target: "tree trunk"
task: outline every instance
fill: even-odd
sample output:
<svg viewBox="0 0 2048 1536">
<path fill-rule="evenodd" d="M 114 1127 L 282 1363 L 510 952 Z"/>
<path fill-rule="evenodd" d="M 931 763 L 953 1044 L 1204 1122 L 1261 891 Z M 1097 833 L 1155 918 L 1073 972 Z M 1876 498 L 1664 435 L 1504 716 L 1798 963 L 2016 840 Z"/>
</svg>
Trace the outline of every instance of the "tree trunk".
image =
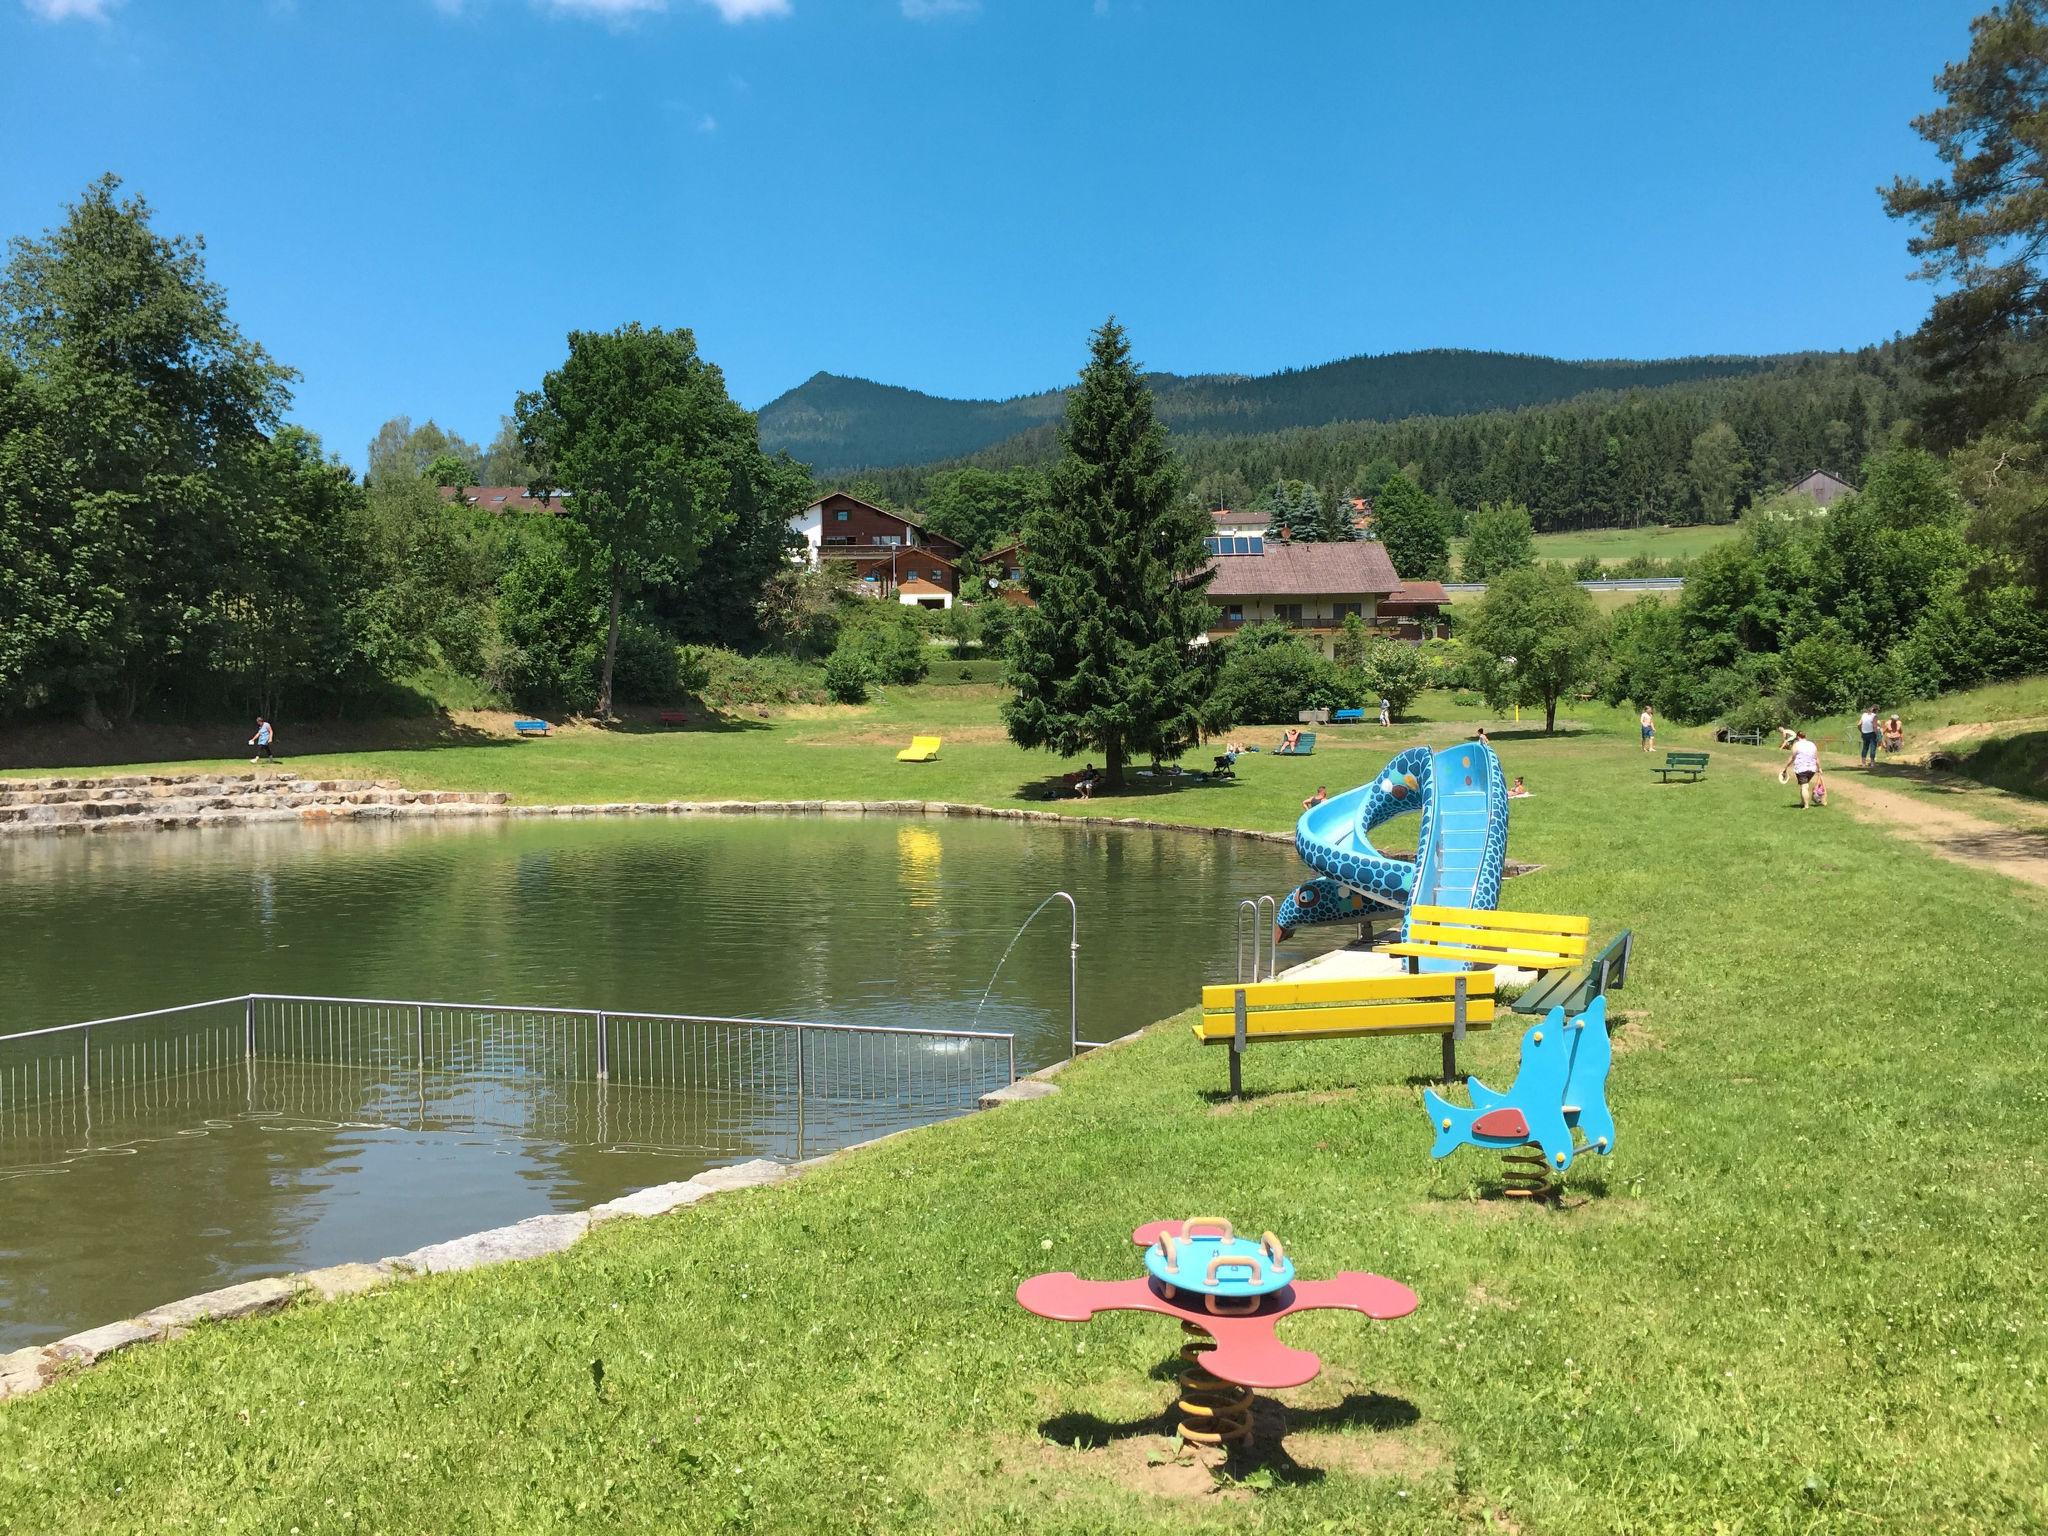
<svg viewBox="0 0 2048 1536">
<path fill-rule="evenodd" d="M 81 723 L 88 729 L 98 732 L 110 731 L 112 727 L 102 711 L 96 697 L 88 692 L 84 697 L 80 712 Z"/>
<path fill-rule="evenodd" d="M 612 576 L 607 639 L 602 668 L 600 692 L 596 711 L 600 724 L 609 724 L 612 718 L 613 676 L 620 625 L 622 592 L 622 574 L 615 566 Z"/>
<path fill-rule="evenodd" d="M 1553 694 L 1545 696 L 1545 724 L 1544 728 L 1546 735 L 1554 733 L 1557 696 Z"/>
<path fill-rule="evenodd" d="M 1122 789 L 1124 785 L 1123 767 L 1125 759 L 1124 747 L 1120 740 L 1113 740 L 1105 746 L 1105 779 L 1108 786 L 1113 789 Z"/>
</svg>

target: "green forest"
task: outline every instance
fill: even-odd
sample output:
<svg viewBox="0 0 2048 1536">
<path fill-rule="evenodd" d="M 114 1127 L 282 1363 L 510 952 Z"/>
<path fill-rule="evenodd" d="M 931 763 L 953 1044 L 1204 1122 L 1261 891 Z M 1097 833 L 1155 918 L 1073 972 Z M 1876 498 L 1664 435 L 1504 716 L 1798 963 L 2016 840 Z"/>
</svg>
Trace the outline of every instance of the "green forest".
<svg viewBox="0 0 2048 1536">
<path fill-rule="evenodd" d="M 1745 376 L 1778 360 L 1740 357 L 1626 361 L 1582 361 L 1469 350 L 1433 349 L 1377 356 L 1360 356 L 1261 376 L 1145 374 L 1159 420 L 1180 437 L 1266 433 L 1346 422 L 1387 421 L 1420 416 L 1452 416 L 1552 402 L 1591 392 L 1658 387 L 1679 382 Z M 822 476 L 955 459 L 989 448 L 1005 459 L 1050 449 L 1052 426 L 1063 417 L 1070 390 L 1050 390 L 1000 401 L 951 400 L 896 386 L 822 372 L 761 408 L 763 443 L 811 462 Z"/>
</svg>

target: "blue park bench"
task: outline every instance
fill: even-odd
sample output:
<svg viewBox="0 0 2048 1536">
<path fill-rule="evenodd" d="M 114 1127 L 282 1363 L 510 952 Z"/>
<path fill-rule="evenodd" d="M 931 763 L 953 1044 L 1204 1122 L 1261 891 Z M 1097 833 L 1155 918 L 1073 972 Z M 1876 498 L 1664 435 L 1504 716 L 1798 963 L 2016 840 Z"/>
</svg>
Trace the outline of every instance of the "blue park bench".
<svg viewBox="0 0 2048 1536">
<path fill-rule="evenodd" d="M 550 734 L 551 728 L 550 723 L 541 719 L 516 719 L 513 723 L 515 731 L 519 736 L 546 736 Z"/>
<path fill-rule="evenodd" d="M 1353 723 L 1361 723 L 1364 719 L 1364 712 L 1362 708 L 1345 708 L 1334 711 L 1331 717 L 1332 723 L 1338 724 Z"/>
</svg>

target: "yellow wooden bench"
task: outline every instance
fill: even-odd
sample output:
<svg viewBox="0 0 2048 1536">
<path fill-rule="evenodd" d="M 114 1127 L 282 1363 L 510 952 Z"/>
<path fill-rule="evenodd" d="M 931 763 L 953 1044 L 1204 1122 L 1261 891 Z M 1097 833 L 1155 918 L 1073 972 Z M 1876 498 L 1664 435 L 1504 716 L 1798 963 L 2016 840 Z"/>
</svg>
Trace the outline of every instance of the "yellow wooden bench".
<svg viewBox="0 0 2048 1536">
<path fill-rule="evenodd" d="M 1404 958 L 1414 973 L 1423 959 L 1456 961 L 1481 966 L 1505 965 L 1535 971 L 1577 967 L 1585 962 L 1590 924 L 1587 917 L 1418 905 L 1410 908 L 1403 941 L 1377 947 L 1379 952 Z"/>
<path fill-rule="evenodd" d="M 1295 982 L 1276 981 L 1204 987 L 1202 994 L 1203 1017 L 1193 1034 L 1202 1044 L 1230 1047 L 1230 1095 L 1241 1098 L 1241 1063 L 1249 1044 L 1366 1036 L 1434 1033 L 1441 1036 L 1445 1080 L 1455 1076 L 1455 1045 L 1470 1030 L 1490 1029 L 1495 1013 L 1494 978 L 1490 971 Z"/>
<path fill-rule="evenodd" d="M 896 754 L 897 761 L 906 762 L 922 762 L 936 760 L 942 743 L 942 738 L 935 736 L 914 736 L 910 747 Z"/>
</svg>

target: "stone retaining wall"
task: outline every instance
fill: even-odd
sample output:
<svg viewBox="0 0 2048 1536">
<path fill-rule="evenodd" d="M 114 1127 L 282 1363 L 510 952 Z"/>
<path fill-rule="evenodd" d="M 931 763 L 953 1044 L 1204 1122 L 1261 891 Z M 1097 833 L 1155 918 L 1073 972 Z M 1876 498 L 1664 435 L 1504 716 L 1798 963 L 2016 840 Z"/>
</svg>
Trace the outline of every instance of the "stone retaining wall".
<svg viewBox="0 0 2048 1536">
<path fill-rule="evenodd" d="M 395 781 L 301 780 L 294 775 L 246 773 L 0 780 L 0 834 L 73 834 L 215 828 L 277 823 L 326 824 L 349 821 L 492 817 L 515 818 L 702 815 L 939 816 L 1189 832 L 1292 844 L 1293 835 L 1184 824 L 1148 818 L 1066 814 L 1056 811 L 919 800 L 664 801 L 566 805 L 512 805 L 504 792 L 406 790 Z"/>
</svg>

